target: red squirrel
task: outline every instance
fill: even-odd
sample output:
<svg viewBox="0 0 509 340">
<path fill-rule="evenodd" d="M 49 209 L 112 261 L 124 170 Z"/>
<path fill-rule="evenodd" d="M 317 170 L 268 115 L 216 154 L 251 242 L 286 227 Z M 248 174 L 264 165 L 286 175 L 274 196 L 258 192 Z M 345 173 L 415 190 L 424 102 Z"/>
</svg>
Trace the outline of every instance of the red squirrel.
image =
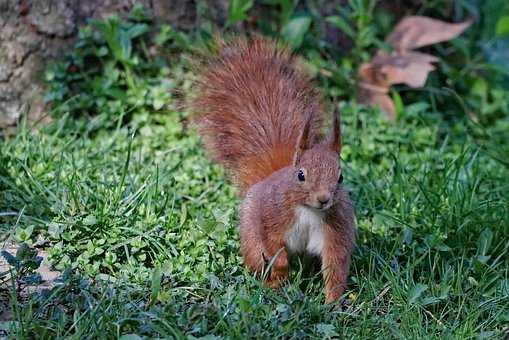
<svg viewBox="0 0 509 340">
<path fill-rule="evenodd" d="M 323 110 L 319 94 L 308 75 L 299 68 L 296 58 L 285 48 L 278 47 L 275 42 L 260 37 L 238 39 L 229 43 L 219 43 L 219 53 L 205 62 L 196 86 L 198 95 L 192 104 L 192 109 L 197 115 L 197 125 L 205 146 L 217 162 L 228 170 L 243 199 L 240 209 L 240 247 L 246 267 L 259 276 L 264 273 L 267 286 L 277 288 L 288 278 L 289 256 L 302 254 L 320 257 L 325 285 L 326 303 L 338 301 L 345 289 L 352 251 L 355 245 L 356 226 L 353 206 L 342 184 L 343 177 L 340 165 L 341 137 L 339 116 L 334 112 L 332 133 L 327 137 L 321 138 L 319 130 Z M 268 275 L 264 270 L 270 262 Z"/>
</svg>

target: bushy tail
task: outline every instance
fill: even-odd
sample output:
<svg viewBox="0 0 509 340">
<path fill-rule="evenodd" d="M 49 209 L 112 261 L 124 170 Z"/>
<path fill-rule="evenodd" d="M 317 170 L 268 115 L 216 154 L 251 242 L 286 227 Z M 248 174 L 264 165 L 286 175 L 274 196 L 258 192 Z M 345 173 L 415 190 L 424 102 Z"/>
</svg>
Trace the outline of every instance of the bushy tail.
<svg viewBox="0 0 509 340">
<path fill-rule="evenodd" d="M 212 154 L 217 162 L 227 168 L 241 193 L 245 192 L 249 187 L 278 170 L 292 164 L 298 140 L 306 122 L 309 118 L 313 127 L 312 135 L 321 120 L 319 116 L 321 112 L 319 95 L 312 85 L 308 76 L 299 70 L 295 59 L 286 49 L 278 48 L 275 43 L 260 37 L 248 39 L 239 39 L 231 43 L 219 43 L 219 55 L 205 62 L 197 85 L 198 95 L 191 108 L 198 114 L 197 121 L 205 146 Z"/>
</svg>

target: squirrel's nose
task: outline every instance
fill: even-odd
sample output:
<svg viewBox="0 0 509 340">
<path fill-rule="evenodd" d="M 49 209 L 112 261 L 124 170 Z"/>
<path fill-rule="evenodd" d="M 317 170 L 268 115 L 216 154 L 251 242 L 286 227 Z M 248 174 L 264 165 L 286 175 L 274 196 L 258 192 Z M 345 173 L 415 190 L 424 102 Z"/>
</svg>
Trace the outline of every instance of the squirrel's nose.
<svg viewBox="0 0 509 340">
<path fill-rule="evenodd" d="M 317 195 L 317 200 L 323 205 L 327 204 L 329 202 L 330 198 L 330 194 L 322 194 L 318 196 Z"/>
</svg>

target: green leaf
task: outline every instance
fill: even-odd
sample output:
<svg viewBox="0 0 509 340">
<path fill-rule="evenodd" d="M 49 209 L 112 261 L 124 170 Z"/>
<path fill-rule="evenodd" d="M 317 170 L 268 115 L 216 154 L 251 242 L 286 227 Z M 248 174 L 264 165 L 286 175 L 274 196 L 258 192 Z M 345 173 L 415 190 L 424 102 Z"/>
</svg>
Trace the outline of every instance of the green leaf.
<svg viewBox="0 0 509 340">
<path fill-rule="evenodd" d="M 477 243 L 478 250 L 478 254 L 479 254 L 483 256 L 487 255 L 487 253 L 491 245 L 493 237 L 493 233 L 488 227 L 481 232 L 479 239 Z"/>
<path fill-rule="evenodd" d="M 292 16 L 299 1 L 300 0 L 279 0 L 280 6 L 281 6 L 280 23 L 282 26 L 285 25 Z"/>
<path fill-rule="evenodd" d="M 132 43 L 128 31 L 122 28 L 120 20 L 117 16 L 112 16 L 105 20 L 92 20 L 93 24 L 102 35 L 112 53 L 118 61 L 124 62 L 128 62 L 132 52 Z M 135 28 L 132 33 L 133 35 L 140 33 L 142 28 Z"/>
<path fill-rule="evenodd" d="M 509 16 L 504 16 L 500 18 L 499 19 L 496 25 L 496 35 L 500 37 L 500 36 L 504 36 L 508 34 L 509 34 Z"/>
<path fill-rule="evenodd" d="M 247 13 L 253 5 L 254 1 L 252 0 L 230 0 L 228 12 L 228 25 L 236 23 L 246 19 L 247 17 Z"/>
<path fill-rule="evenodd" d="M 338 28 L 344 33 L 351 38 L 355 38 L 355 33 L 352 29 L 350 24 L 345 21 L 342 17 L 338 16 L 330 16 L 326 18 L 326 21 L 332 24 Z"/>
<path fill-rule="evenodd" d="M 441 301 L 442 299 L 438 297 L 427 297 L 422 300 L 422 304 L 423 306 L 432 305 L 437 303 Z"/>
<path fill-rule="evenodd" d="M 337 337 L 338 335 L 337 331 L 336 333 L 336 328 L 333 324 L 329 324 L 321 323 L 316 325 L 317 332 L 321 334 L 325 337 L 330 337 L 328 338 Z"/>
<path fill-rule="evenodd" d="M 133 333 L 129 334 L 125 334 L 121 336 L 120 336 L 119 340 L 139 340 L 143 339 L 138 335 Z"/>
<path fill-rule="evenodd" d="M 136 38 L 148 32 L 149 32 L 149 26 L 145 24 L 138 24 L 134 25 L 127 30 L 127 36 L 132 39 Z"/>
<path fill-rule="evenodd" d="M 127 96 L 124 90 L 123 92 L 122 89 L 118 88 L 110 88 L 105 90 L 104 89 L 104 94 L 109 96 L 115 99 L 124 100 L 125 100 Z"/>
<path fill-rule="evenodd" d="M 486 255 L 488 256 L 484 255 L 479 255 L 475 257 L 477 261 L 478 261 L 483 264 L 486 264 L 491 257 L 492 256 Z"/>
<path fill-rule="evenodd" d="M 404 106 L 402 99 L 398 92 L 394 90 L 391 91 L 393 101 L 395 106 L 396 116 L 397 117 L 401 117 L 404 112 L 405 109 Z"/>
<path fill-rule="evenodd" d="M 97 223 L 97 219 L 94 215 L 90 214 L 92 215 L 87 215 L 83 220 L 83 224 L 87 226 L 91 226 L 96 224 Z"/>
<path fill-rule="evenodd" d="M 150 305 L 153 305 L 157 300 L 160 291 L 162 274 L 161 268 L 157 267 L 159 268 L 154 268 L 152 275 L 151 290 Z"/>
<path fill-rule="evenodd" d="M 300 17 L 295 17 L 290 20 L 282 29 L 281 33 L 287 43 L 294 49 L 299 48 L 302 44 L 305 35 L 308 31 L 310 27 L 311 23 L 311 16 L 298 16 Z"/>
<path fill-rule="evenodd" d="M 152 19 L 151 13 L 147 10 L 145 8 L 143 5 L 139 3 L 134 5 L 129 14 L 129 19 L 133 20 L 134 21 L 151 21 Z"/>
<path fill-rule="evenodd" d="M 121 52 L 121 56 L 117 59 L 119 59 L 123 61 L 127 61 L 130 59 L 132 51 L 132 42 L 127 32 L 123 31 L 121 31 L 119 35 L 120 39 Z"/>
<path fill-rule="evenodd" d="M 420 284 L 417 284 L 409 291 L 408 296 L 408 303 L 412 305 L 413 304 L 415 304 L 422 294 L 422 293 L 428 289 L 428 285 L 422 284 L 418 283 Z"/>
<path fill-rule="evenodd" d="M 157 45 L 162 45 L 167 41 L 174 37 L 174 32 L 171 26 L 169 25 L 162 25 L 160 29 L 160 32 L 155 36 L 154 41 Z"/>
<path fill-rule="evenodd" d="M 153 107 L 155 110 L 159 110 L 165 105 L 165 101 L 161 99 L 155 98 L 157 99 L 154 99 L 153 103 Z"/>
<path fill-rule="evenodd" d="M 48 233 L 50 236 L 51 237 L 56 239 L 60 237 L 60 236 L 63 231 L 63 226 L 55 222 L 52 222 L 47 225 L 48 229 Z"/>
<path fill-rule="evenodd" d="M 97 49 L 96 50 L 96 55 L 99 57 L 103 57 L 107 55 L 108 54 L 108 50 L 107 47 L 103 46 L 102 46 Z"/>
<path fill-rule="evenodd" d="M 412 243 L 413 235 L 413 230 L 410 228 L 407 227 L 403 229 L 403 242 L 408 245 L 409 245 Z"/>
<path fill-rule="evenodd" d="M 451 251 L 451 248 L 442 242 L 441 242 L 434 247 L 434 248 L 438 250 L 438 251 L 447 252 Z"/>
<path fill-rule="evenodd" d="M 485 79 L 481 78 L 477 78 L 472 86 L 470 90 L 473 95 L 478 96 L 482 101 L 486 100 L 488 93 L 488 85 Z"/>
<path fill-rule="evenodd" d="M 34 230 L 34 225 L 30 225 L 29 227 L 23 228 L 20 227 L 16 228 L 16 231 L 15 236 L 16 240 L 20 242 L 24 242 L 30 240 L 30 238 Z"/>
</svg>

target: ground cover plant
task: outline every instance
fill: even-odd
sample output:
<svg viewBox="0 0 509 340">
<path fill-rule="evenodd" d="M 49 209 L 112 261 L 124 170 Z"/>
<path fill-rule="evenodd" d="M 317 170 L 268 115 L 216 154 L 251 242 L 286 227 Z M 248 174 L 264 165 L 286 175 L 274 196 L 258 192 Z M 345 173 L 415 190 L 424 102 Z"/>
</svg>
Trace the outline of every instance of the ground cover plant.
<svg viewBox="0 0 509 340">
<path fill-rule="evenodd" d="M 2 307 L 7 308 L 9 317 L 0 321 L 0 329 L 13 338 L 113 338 L 136 339 L 141 337 L 196 338 L 337 338 L 502 338 L 509 333 L 509 184 L 509 141 L 509 70 L 499 56 L 508 53 L 509 40 L 504 2 L 457 1 L 448 14 L 443 12 L 445 1 L 424 1 L 418 14 L 459 21 L 474 16 L 473 26 L 459 39 L 432 47 L 441 61 L 420 92 L 397 86 L 391 94 L 396 106 L 396 118 L 393 123 L 376 109 L 359 105 L 355 99 L 357 68 L 383 45 L 383 38 L 397 19 L 376 2 L 351 0 L 331 18 L 320 18 L 312 5 L 288 1 L 270 1 L 268 21 L 259 23 L 259 31 L 285 39 L 305 60 L 326 98 L 341 107 L 344 136 L 343 163 L 345 180 L 356 203 L 359 234 L 347 291 L 339 309 L 323 304 L 322 279 L 308 272 L 305 264 L 291 273 L 291 284 L 276 292 L 265 288 L 244 269 L 238 247 L 237 219 L 238 199 L 224 172 L 208 160 L 180 102 L 192 96 L 194 72 L 186 57 L 208 47 L 213 33 L 207 24 L 189 33 L 176 32 L 169 26 L 155 27 L 146 11 L 138 6 L 128 19 L 109 18 L 84 26 L 75 47 L 65 58 L 45 70 L 53 123 L 33 129 L 30 122 L 22 121 L 16 134 L 0 142 L 0 227 L 3 243 L 25 244 L 19 254 L 4 252 L 10 270 L 0 274 Z M 40 280 L 35 272 L 40 262 L 33 249 L 45 249 L 52 266 L 63 273 L 52 289 L 29 294 L 26 288 Z M 352 49 L 341 51 L 324 39 L 321 22 L 332 22 L 351 39 Z M 232 1 L 226 26 L 233 30 L 249 19 L 253 1 Z"/>
</svg>

